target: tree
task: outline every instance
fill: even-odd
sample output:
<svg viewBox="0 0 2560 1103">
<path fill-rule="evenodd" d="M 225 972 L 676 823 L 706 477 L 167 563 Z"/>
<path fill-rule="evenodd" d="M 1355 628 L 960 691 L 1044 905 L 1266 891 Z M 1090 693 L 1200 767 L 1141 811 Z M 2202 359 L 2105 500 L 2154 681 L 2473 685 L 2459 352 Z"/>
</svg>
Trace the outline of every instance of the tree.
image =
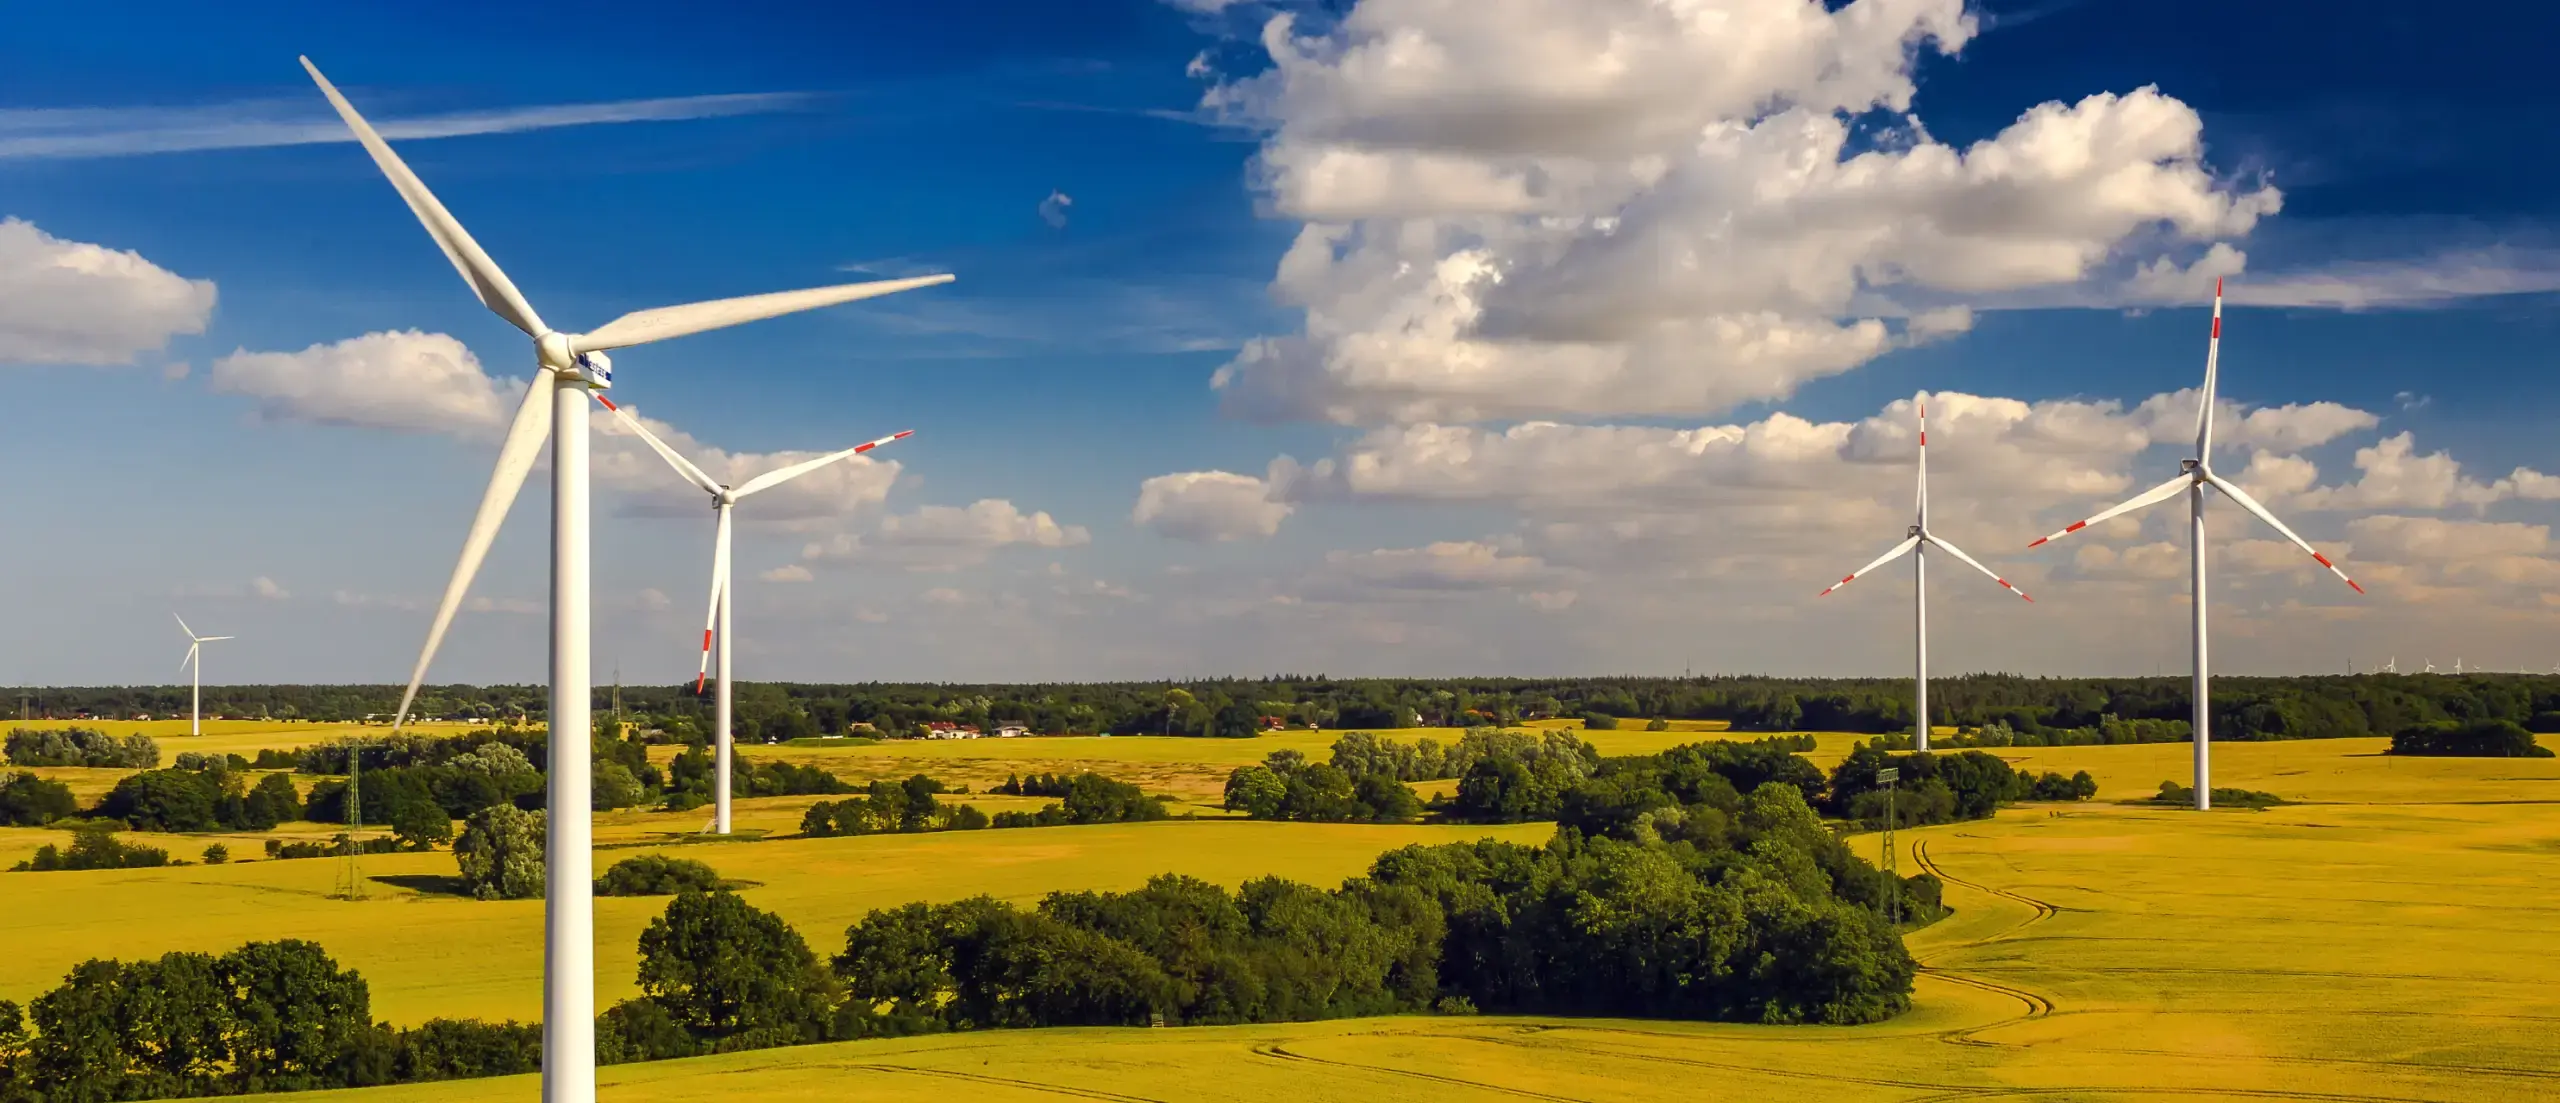
<svg viewBox="0 0 2560 1103">
<path fill-rule="evenodd" d="M 206 865 L 218 865 L 226 863 L 229 858 L 228 848 L 219 842 L 206 847 L 202 853 L 202 859 Z"/>
<path fill-rule="evenodd" d="M 405 849 L 417 851 L 434 849 L 453 839 L 452 822 L 441 805 L 430 800 L 402 801 L 393 808 L 391 825 L 395 837 Z"/>
<path fill-rule="evenodd" d="M 647 795 L 634 774 L 619 762 L 598 762 L 593 767 L 591 785 L 591 808 L 598 811 L 632 807 L 641 803 Z"/>
<path fill-rule="evenodd" d="M 595 881 L 595 894 L 605 896 L 675 895 L 686 892 L 710 892 L 722 888 L 724 881 L 714 869 L 703 862 L 654 854 L 642 854 L 620 860 Z"/>
<path fill-rule="evenodd" d="M 831 1001 L 832 981 L 798 934 L 774 914 L 751 907 L 734 894 L 722 891 L 680 894 L 640 937 L 639 984 L 648 999 L 660 1005 L 691 1035 L 716 1046 L 733 1041 L 736 1049 L 819 1038 Z"/>
<path fill-rule="evenodd" d="M 1187 690 L 1177 687 L 1166 689 L 1163 695 L 1165 715 L 1163 734 L 1169 735 L 1173 734 L 1173 724 L 1177 714 L 1188 710 L 1196 704 L 1196 698 Z"/>
<path fill-rule="evenodd" d="M 290 777 L 281 773 L 269 773 L 250 789 L 242 801 L 239 828 L 260 831 L 269 830 L 282 823 L 301 819 L 303 814 L 302 800 Z"/>
<path fill-rule="evenodd" d="M 1260 713 L 1250 702 L 1234 701 L 1224 706 L 1216 713 L 1210 734 L 1222 738 L 1254 738 L 1260 734 Z"/>
<path fill-rule="evenodd" d="M 540 811 L 526 812 L 506 804 L 485 809 L 471 817 L 454 847 L 461 878 L 474 895 L 481 899 L 524 899 L 542 895 L 546 875 L 545 856 L 546 814 Z"/>
<path fill-rule="evenodd" d="M 148 770 L 122 778 L 99 805 L 99 815 L 122 820 L 134 830 L 181 832 L 208 831 L 221 826 L 217 813 L 222 792 L 206 775 L 175 768 Z"/>
<path fill-rule="evenodd" d="M 20 771 L 0 786 L 0 826 L 40 826 L 74 814 L 77 810 L 76 801 L 68 785 L 42 778 L 30 771 Z"/>
<path fill-rule="evenodd" d="M 1245 812 L 1251 819 L 1277 819 L 1283 799 L 1287 796 L 1288 785 L 1272 769 L 1262 765 L 1238 767 L 1231 772 L 1225 785 L 1223 806 L 1230 810 Z"/>
</svg>

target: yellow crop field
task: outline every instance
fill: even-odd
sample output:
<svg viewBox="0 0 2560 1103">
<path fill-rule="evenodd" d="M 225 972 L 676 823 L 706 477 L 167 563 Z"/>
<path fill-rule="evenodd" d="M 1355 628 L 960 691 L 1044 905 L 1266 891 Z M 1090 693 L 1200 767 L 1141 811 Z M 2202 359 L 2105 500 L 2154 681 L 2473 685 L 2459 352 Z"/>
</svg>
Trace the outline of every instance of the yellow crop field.
<svg viewBox="0 0 2560 1103">
<path fill-rule="evenodd" d="M 20 728 L 39 730 L 77 727 L 103 731 L 119 737 L 136 734 L 149 736 L 161 746 L 164 764 L 183 752 L 255 756 L 260 749 L 290 749 L 352 736 L 380 736 L 390 731 L 386 724 L 322 723 L 279 720 L 208 720 L 203 723 L 203 736 L 189 736 L 189 721 L 183 716 L 176 719 L 133 720 L 0 720 L 0 732 Z M 457 734 L 477 726 L 466 722 L 419 722 L 409 725 L 408 730 L 429 734 Z"/>
<path fill-rule="evenodd" d="M 723 1098 L 931 1100 L 962 1092 L 975 1099 L 1231 1100 L 1516 1099 L 1619 1101 L 1800 1098 L 1831 1100 L 2102 1099 L 2505 1100 L 2560 1097 L 2560 960 L 2546 952 L 2560 919 L 2560 765 L 2548 760 L 2399 762 L 2346 741 L 2239 745 L 2217 749 L 2225 783 L 2258 789 L 2291 781 L 2312 804 L 2207 814 L 2108 803 L 2013 808 L 1995 819 L 1903 833 L 1903 866 L 1938 871 L 1958 914 L 1909 938 L 1924 967 L 1913 1013 L 1860 1028 L 1781 1028 L 1611 1020 L 1414 1017 L 1252 1027 L 994 1032 L 765 1051 L 604 1069 L 602 1098 L 617 1103 L 689 1103 Z M 2184 746 L 2037 750 L 2037 768 L 2087 768 L 2123 787 L 2184 761 Z M 523 1078 L 365 1090 L 360 1103 L 535 1099 L 536 1081 Z"/>
<path fill-rule="evenodd" d="M 55 984 L 72 965 L 91 957 L 136 958 L 176 950 L 222 951 L 246 941 L 290 937 L 314 940 L 369 979 L 377 1017 L 408 1024 L 436 1016 L 538 1018 L 542 944 L 541 901 L 486 902 L 442 894 L 456 863 L 449 852 L 365 856 L 367 900 L 332 900 L 344 860 L 312 859 L 114 871 L 0 874 L 8 899 L 0 914 L 0 997 L 22 1002 Z M 1539 840 L 1550 826 L 1468 827 L 1285 824 L 1236 820 L 1175 821 L 1153 823 L 822 839 L 712 842 L 656 848 L 707 861 L 729 878 L 753 882 L 741 895 L 791 921 L 823 956 L 840 949 L 843 928 L 869 910 L 915 900 L 952 900 L 983 893 L 1025 902 L 1055 890 L 1135 888 L 1156 873 L 1178 872 L 1230 885 L 1267 873 L 1327 885 L 1365 869 L 1376 854 L 1396 846 L 1486 837 Z M 663 898 L 601 898 L 595 908 L 599 1006 L 635 994 L 636 938 L 667 903 Z M 191 858 L 210 836 L 135 836 Z M 600 847 L 597 868 L 647 848 Z M 233 843 L 234 853 L 255 853 L 254 843 Z M 769 826 L 750 809 L 747 824 Z"/>
<path fill-rule="evenodd" d="M 1908 938 L 1923 967 L 1913 1012 L 1873 1027 L 1833 1028 L 1432 1016 L 1225 1028 L 1005 1031 L 752 1052 L 604 1069 L 603 1098 L 618 1103 L 756 1098 L 1221 1100 L 1518 1099 L 1617 1101 L 1781 1098 L 1868 1100 L 2320 1099 L 2501 1100 L 2560 1096 L 2560 892 L 2560 760 L 2398 759 L 2378 739 L 2217 745 L 2217 784 L 2272 791 L 2301 804 L 2205 814 L 2137 802 L 2161 781 L 2187 779 L 2188 745 L 1999 749 L 2026 770 L 2089 770 L 2102 783 L 2099 802 L 2012 807 L 1997 818 L 1901 833 L 1901 867 L 1936 871 L 1957 914 Z M 0 911 L 0 997 L 25 1000 L 84 956 L 135 956 L 288 934 L 317 939 L 372 982 L 378 1016 L 407 1023 L 438 1014 L 530 1018 L 538 1005 L 539 904 L 474 902 L 436 894 L 449 854 L 368 857 L 372 900 L 327 900 L 341 864 L 330 859 L 136 871 L 6 876 L 10 907 Z M 1264 871 L 1329 884 L 1391 845 L 1496 835 L 1534 841 L 1549 830 L 1272 824 L 1224 820 L 939 835 L 687 844 L 709 812 L 600 814 L 598 865 L 651 848 L 709 860 L 829 954 L 844 925 L 871 906 L 988 893 L 1023 900 L 1055 888 L 1131 886 L 1154 872 L 1184 872 L 1231 884 Z M 605 899 L 597 904 L 601 1000 L 630 994 L 635 936 L 664 901 Z M 818 749 L 831 768 L 994 763 L 1019 740 Z M 1229 746 L 1257 757 L 1278 743 L 1107 739 L 1119 762 L 1223 771 Z M 369 1089 L 348 1103 L 536 1099 L 536 1081 L 524 1077 Z M 807 797 L 739 801 L 740 828 L 777 835 L 794 830 Z M 1831 760 L 1858 737 L 1825 735 L 1816 757 Z M 990 809 L 1039 800 L 971 796 Z"/>
</svg>

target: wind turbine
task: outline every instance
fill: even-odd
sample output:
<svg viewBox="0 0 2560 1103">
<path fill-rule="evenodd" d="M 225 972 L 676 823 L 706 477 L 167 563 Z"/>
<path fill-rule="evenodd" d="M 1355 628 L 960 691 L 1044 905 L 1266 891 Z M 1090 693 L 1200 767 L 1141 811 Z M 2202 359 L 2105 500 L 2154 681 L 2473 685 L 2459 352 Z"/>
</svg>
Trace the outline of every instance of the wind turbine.
<svg viewBox="0 0 2560 1103">
<path fill-rule="evenodd" d="M 632 312 L 582 335 L 551 330 L 492 259 L 318 69 L 305 57 L 300 62 L 483 305 L 531 337 L 537 370 L 510 427 L 394 720 L 401 727 L 441 640 L 548 436 L 552 445 L 551 695 L 547 793 L 545 977 L 542 1094 L 545 1103 L 592 1103 L 595 1093 L 594 994 L 590 801 L 591 749 L 589 427 L 587 394 L 612 384 L 608 351 L 950 281 L 947 274 L 767 294 Z"/>
<path fill-rule="evenodd" d="M 2210 733 L 2205 506 L 2205 490 L 2209 485 L 2273 528 L 2360 594 L 2363 590 L 2334 563 L 2291 530 L 2239 487 L 2213 472 L 2209 465 L 2217 376 L 2223 293 L 2221 280 L 2217 278 L 2205 376 L 2201 390 L 2195 456 L 2181 461 L 2179 474 L 2153 489 L 2032 543 L 2031 548 L 2113 518 L 2167 500 L 2185 491 L 2189 498 L 2191 521 L 2191 593 L 2193 673 L 2193 783 L 2197 810 L 2210 809 L 2209 741 Z"/>
<path fill-rule="evenodd" d="M 2424 662 L 2422 673 L 2436 673 L 2437 669 L 2430 659 Z"/>
<path fill-rule="evenodd" d="M 1930 546 L 1940 548 L 2031 603 L 2032 599 L 2020 589 L 1928 529 L 1925 395 L 1914 398 L 1919 427 L 1918 438 L 1916 517 L 1906 531 L 1906 539 L 1873 561 L 1820 592 L 1823 597 L 1863 575 L 1907 553 L 1914 555 L 1915 583 L 1915 701 L 1914 750 L 1927 752 L 1930 726 L 1927 699 L 1926 559 Z"/>
<path fill-rule="evenodd" d="M 201 736 L 201 648 L 203 643 L 235 639 L 233 636 L 197 636 L 173 610 L 173 616 L 190 639 L 191 644 L 180 664 L 182 670 L 192 667 L 194 675 L 191 699 L 191 736 Z"/>
<path fill-rule="evenodd" d="M 2392 674 L 2396 674 L 2396 655 L 2393 655 L 2384 665 L 2382 669 L 2382 673 Z"/>
<path fill-rule="evenodd" d="M 731 655 L 731 556 L 732 510 L 738 501 L 824 467 L 913 434 L 911 429 L 759 475 L 734 488 L 718 483 L 650 431 L 638 418 L 599 394 L 595 397 L 687 480 L 711 495 L 716 519 L 710 600 L 697 685 L 698 694 L 709 674 L 715 637 L 718 656 L 718 687 L 715 698 L 716 746 L 714 831 L 721 835 L 731 834 L 732 706 Z"/>
</svg>

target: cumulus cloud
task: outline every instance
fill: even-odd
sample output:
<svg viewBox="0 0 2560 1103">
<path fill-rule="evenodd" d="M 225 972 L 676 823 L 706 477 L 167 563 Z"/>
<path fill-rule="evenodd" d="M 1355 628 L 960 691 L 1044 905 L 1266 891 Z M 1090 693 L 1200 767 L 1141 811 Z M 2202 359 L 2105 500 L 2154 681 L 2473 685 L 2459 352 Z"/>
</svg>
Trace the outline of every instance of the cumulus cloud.
<svg viewBox="0 0 2560 1103">
<path fill-rule="evenodd" d="M 474 441 L 494 440 L 523 398 L 526 381 L 492 376 L 470 350 L 450 335 L 409 330 L 371 333 L 294 352 L 237 351 L 215 362 L 207 380 L 214 391 L 253 399 L 258 420 L 444 434 Z M 806 528 L 881 505 L 902 469 L 898 462 L 867 455 L 849 457 L 757 494 L 736 512 L 741 523 Z M 597 483 L 622 493 L 621 511 L 634 515 L 693 516 L 706 510 L 706 495 L 683 480 L 619 418 L 599 411 L 590 421 L 594 442 L 591 463 Z M 821 451 L 734 452 L 702 442 L 683 430 L 626 407 L 632 416 L 715 480 L 735 487 L 762 473 L 827 454 Z"/>
<path fill-rule="evenodd" d="M 486 373 L 474 354 L 456 338 L 445 334 L 410 330 L 370 333 L 329 344 L 316 344 L 298 352 L 235 352 L 214 362 L 207 382 L 214 391 L 254 398 L 261 421 L 298 421 L 337 426 L 470 435 L 485 435 L 502 426 L 524 394 L 524 382 L 502 385 Z"/>
<path fill-rule="evenodd" d="M 268 576 L 258 576 L 251 581 L 251 592 L 257 597 L 264 600 L 280 601 L 289 599 L 291 595 L 285 587 Z"/>
<path fill-rule="evenodd" d="M 2320 510 L 2409 509 L 2435 510 L 2461 506 L 2477 510 L 2504 499 L 2560 500 L 2560 478 L 2519 466 L 2506 477 L 2484 482 L 2464 474 L 2460 463 L 2447 452 L 2417 453 L 2412 432 L 2403 432 L 2356 451 L 2353 462 L 2360 474 L 2352 483 L 2309 489 L 2294 501 L 2300 508 Z"/>
<path fill-rule="evenodd" d="M 1938 142 L 1908 113 L 1918 57 L 1959 50 L 1978 30 L 1960 0 L 1864 0 L 1835 7 L 1792 0 L 1596 0 L 1592 2 L 1361 0 L 1335 21 L 1274 16 L 1261 37 L 1271 68 L 1209 90 L 1204 111 L 1267 131 L 1256 175 L 1273 212 L 1306 223 L 1279 267 L 1273 290 L 1306 316 L 1302 332 L 1253 342 L 1215 377 L 1229 412 L 1248 417 L 1447 422 L 1571 415 L 1696 413 L 1789 394 L 1799 384 L 1970 327 L 1969 301 L 2108 278 L 2164 283 L 2241 259 L 2210 244 L 2243 235 L 2281 204 L 2274 188 L 2220 179 L 2204 165 L 2201 122 L 2192 108 L 2152 87 L 2031 106 L 2003 131 L 1963 149 Z M 2212 264 L 2170 259 L 2200 249 Z"/>
<path fill-rule="evenodd" d="M 53 237 L 25 220 L 0 217 L 0 363 L 106 365 L 130 363 L 143 354 L 163 348 L 173 337 L 203 333 L 215 304 L 216 288 L 211 281 L 186 279 L 154 264 L 134 252 Z"/>
<path fill-rule="evenodd" d="M 1054 190 L 1038 204 L 1038 213 L 1042 220 L 1053 229 L 1063 229 L 1068 223 L 1068 211 L 1075 201 L 1063 191 Z"/>
<path fill-rule="evenodd" d="M 758 577 L 764 581 L 774 583 L 805 583 L 813 580 L 814 576 L 806 567 L 799 564 L 785 564 L 759 573 Z"/>
<path fill-rule="evenodd" d="M 1270 537 L 1294 508 L 1289 503 L 1271 500 L 1271 484 L 1262 478 L 1222 471 L 1195 471 L 1155 476 L 1144 481 L 1131 521 L 1177 539 L 1212 542 Z"/>
</svg>

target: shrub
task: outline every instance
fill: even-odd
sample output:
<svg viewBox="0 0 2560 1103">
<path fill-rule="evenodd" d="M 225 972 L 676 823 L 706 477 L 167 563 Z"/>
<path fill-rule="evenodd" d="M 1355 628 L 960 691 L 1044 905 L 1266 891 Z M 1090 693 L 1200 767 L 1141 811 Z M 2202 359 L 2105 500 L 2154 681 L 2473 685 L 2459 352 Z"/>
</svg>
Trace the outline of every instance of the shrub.
<svg viewBox="0 0 2560 1103">
<path fill-rule="evenodd" d="M 143 769 L 157 768 L 161 758 L 155 741 L 139 734 L 119 739 L 95 729 L 73 727 L 53 730 L 12 729 L 5 742 L 5 755 L 11 765 Z"/>
<path fill-rule="evenodd" d="M 1600 713 L 1585 713 L 1581 718 L 1584 729 L 1592 730 L 1615 730 L 1619 725 L 1619 721 L 1616 717 Z"/>
<path fill-rule="evenodd" d="M 707 892 L 722 889 L 724 882 L 714 869 L 703 862 L 654 854 L 642 854 L 620 860 L 595 881 L 595 894 L 603 896 L 671 896 L 686 892 Z"/>
<path fill-rule="evenodd" d="M 2403 729 L 2393 736 L 2389 754 L 2407 756 L 2490 757 L 2502 758 L 2553 757 L 2554 751 L 2539 745 L 2532 733 L 2512 721 L 2492 719 L 2445 721 L 2418 725 Z"/>
<path fill-rule="evenodd" d="M 64 871 L 159 867 L 171 864 L 167 851 L 146 845 L 122 843 L 106 829 L 85 828 L 74 833 L 74 840 L 67 853 L 50 844 L 42 845 L 31 859 L 18 863 L 12 871 Z"/>
<path fill-rule="evenodd" d="M 66 784 L 44 779 L 30 771 L 20 771 L 0 786 L 0 826 L 39 826 L 73 815 L 77 810 L 76 800 Z"/>
<path fill-rule="evenodd" d="M 226 863 L 229 858 L 229 852 L 225 845 L 217 843 L 206 847 L 202 854 L 203 861 L 207 865 L 217 865 Z"/>
<path fill-rule="evenodd" d="M 2239 807 L 2253 809 L 2260 809 L 2291 803 L 2271 793 L 2237 788 L 2217 787 L 2211 790 L 2211 804 L 2215 807 Z M 2174 806 L 2193 807 L 2194 791 L 2191 787 L 2171 781 L 2164 781 L 2151 801 Z"/>
</svg>

